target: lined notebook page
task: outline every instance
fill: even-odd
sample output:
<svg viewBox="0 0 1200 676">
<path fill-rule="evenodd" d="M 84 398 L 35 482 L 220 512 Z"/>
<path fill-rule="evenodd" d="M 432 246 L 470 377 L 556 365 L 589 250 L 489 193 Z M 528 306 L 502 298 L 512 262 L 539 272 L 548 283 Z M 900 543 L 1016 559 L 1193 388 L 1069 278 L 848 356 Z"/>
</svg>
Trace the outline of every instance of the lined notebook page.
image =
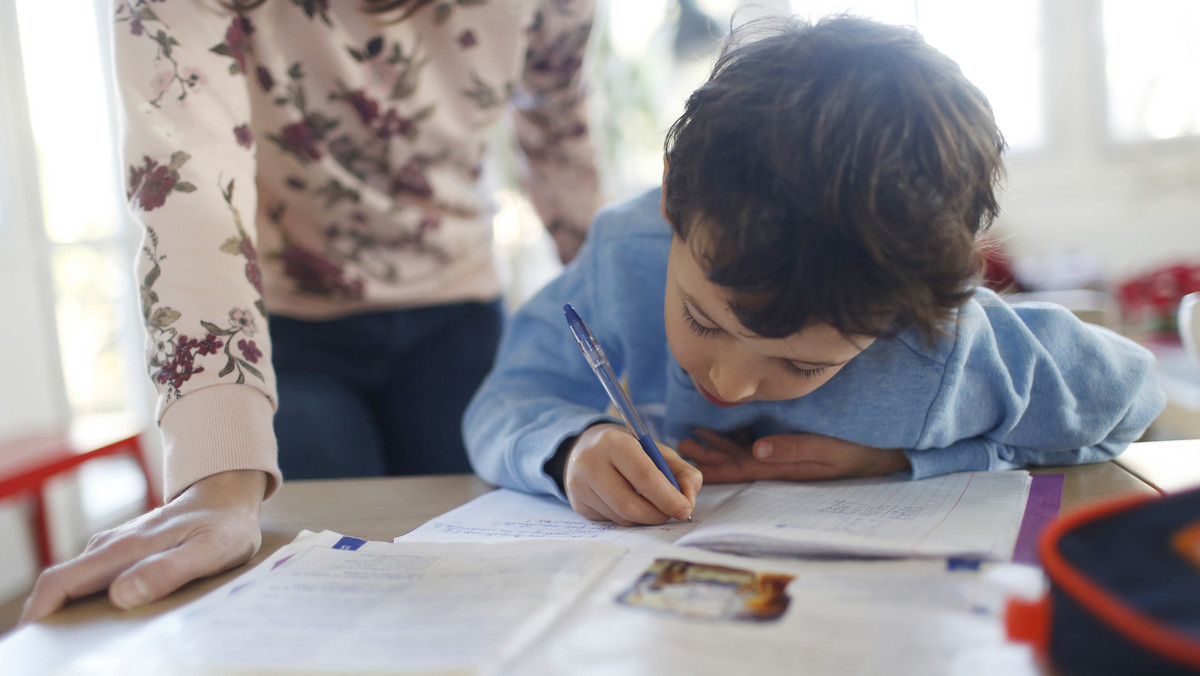
<svg viewBox="0 0 1200 676">
<path fill-rule="evenodd" d="M 781 482 L 757 482 L 729 498 L 715 513 L 700 515 L 695 528 L 676 543 L 753 555 L 841 555 L 875 557 L 915 556 L 920 557 L 963 556 L 1007 561 L 1011 556 L 1030 487 L 1030 474 L 1021 470 L 1006 472 L 965 472 L 916 481 L 888 477 L 809 483 Z"/>
</svg>

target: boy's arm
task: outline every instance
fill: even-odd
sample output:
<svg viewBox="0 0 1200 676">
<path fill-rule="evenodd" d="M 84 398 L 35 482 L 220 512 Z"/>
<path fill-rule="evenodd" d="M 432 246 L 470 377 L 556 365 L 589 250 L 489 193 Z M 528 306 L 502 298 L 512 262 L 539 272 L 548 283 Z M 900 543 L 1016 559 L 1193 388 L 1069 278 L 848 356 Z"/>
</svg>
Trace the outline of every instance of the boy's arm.
<svg viewBox="0 0 1200 676">
<path fill-rule="evenodd" d="M 918 447 L 906 451 L 915 478 L 968 470 L 1001 470 L 1027 466 L 1076 464 L 1109 460 L 1142 435 L 1165 406 L 1165 398 L 1155 379 L 1152 355 L 1141 346 L 1102 327 L 1083 323 L 1062 307 L 1040 304 L 1009 306 L 993 296 L 980 296 L 984 306 L 969 306 L 960 323 L 957 345 L 947 361 L 943 386 L 928 415 Z"/>
<path fill-rule="evenodd" d="M 493 484 L 533 493 L 555 495 L 566 500 L 563 492 L 544 467 L 562 445 L 597 422 L 620 422 L 604 414 L 608 399 L 580 353 L 563 316 L 562 303 L 571 302 L 584 313 L 597 306 L 586 281 L 595 279 L 595 248 L 589 240 L 580 253 L 580 257 L 508 319 L 494 368 L 473 398 L 464 415 L 463 432 L 472 465 L 481 478 Z"/>
</svg>

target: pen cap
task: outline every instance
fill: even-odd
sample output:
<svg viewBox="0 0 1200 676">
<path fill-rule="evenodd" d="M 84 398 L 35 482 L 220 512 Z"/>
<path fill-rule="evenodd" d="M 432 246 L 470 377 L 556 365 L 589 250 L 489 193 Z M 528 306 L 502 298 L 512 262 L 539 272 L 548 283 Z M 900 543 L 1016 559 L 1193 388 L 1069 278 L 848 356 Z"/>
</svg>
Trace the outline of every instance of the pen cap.
<svg viewBox="0 0 1200 676">
<path fill-rule="evenodd" d="M 565 304 L 564 313 L 574 337 L 582 353 L 590 366 L 594 369 L 599 368 L 607 364 L 607 360 L 602 349 L 592 336 L 586 324 L 570 304 Z"/>
<path fill-rule="evenodd" d="M 564 313 L 567 321 L 570 324 L 581 320 L 578 314 L 569 303 L 563 306 Z"/>
</svg>

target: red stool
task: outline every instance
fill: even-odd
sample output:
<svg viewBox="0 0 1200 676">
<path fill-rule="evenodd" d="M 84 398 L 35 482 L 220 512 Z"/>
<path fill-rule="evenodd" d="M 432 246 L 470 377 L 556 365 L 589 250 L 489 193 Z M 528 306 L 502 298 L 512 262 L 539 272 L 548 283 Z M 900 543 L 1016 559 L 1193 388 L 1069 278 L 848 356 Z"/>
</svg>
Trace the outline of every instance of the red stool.
<svg viewBox="0 0 1200 676">
<path fill-rule="evenodd" d="M 134 435 L 92 450 L 78 450 L 66 434 L 28 437 L 0 444 L 0 500 L 28 494 L 33 502 L 32 525 L 40 567 L 46 568 L 54 562 L 44 500 L 45 485 L 51 479 L 70 471 L 93 459 L 124 454 L 131 456 L 138 465 L 146 482 L 145 509 L 149 511 L 159 505 L 153 489 L 150 472 L 139 436 Z"/>
</svg>

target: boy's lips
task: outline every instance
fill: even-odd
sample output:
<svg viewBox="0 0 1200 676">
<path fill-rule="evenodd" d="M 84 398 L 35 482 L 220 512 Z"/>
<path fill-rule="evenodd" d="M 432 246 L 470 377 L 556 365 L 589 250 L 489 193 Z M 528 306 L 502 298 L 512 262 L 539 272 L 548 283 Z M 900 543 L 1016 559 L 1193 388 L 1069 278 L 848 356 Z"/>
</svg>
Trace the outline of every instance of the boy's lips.
<svg viewBox="0 0 1200 676">
<path fill-rule="evenodd" d="M 693 381 L 698 391 L 711 403 L 720 407 L 734 407 L 746 402 L 730 402 L 719 398 L 712 394 L 703 387 Z"/>
</svg>

